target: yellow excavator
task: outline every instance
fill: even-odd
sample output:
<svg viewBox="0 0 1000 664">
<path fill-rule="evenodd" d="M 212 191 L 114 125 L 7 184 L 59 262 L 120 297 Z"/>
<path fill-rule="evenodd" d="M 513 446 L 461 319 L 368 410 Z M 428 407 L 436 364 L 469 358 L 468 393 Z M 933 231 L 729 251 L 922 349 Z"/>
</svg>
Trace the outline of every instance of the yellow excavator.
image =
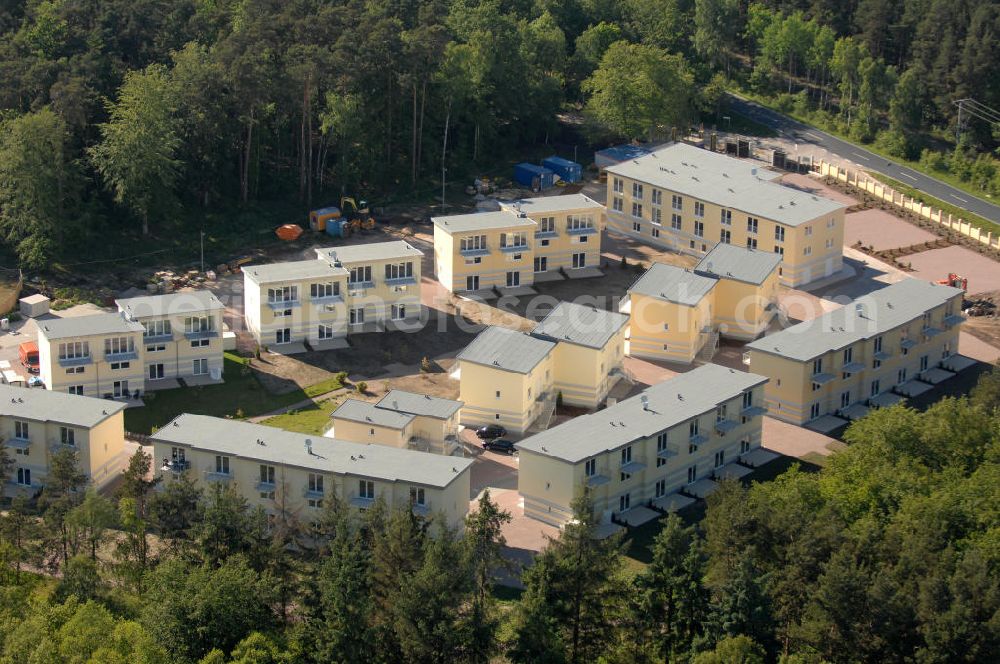
<svg viewBox="0 0 1000 664">
<path fill-rule="evenodd" d="M 370 231 L 374 229 L 376 222 L 371 213 L 369 204 L 364 200 L 355 200 L 355 198 L 344 196 L 340 202 L 340 210 L 349 227 L 351 232 L 357 232 L 361 230 Z"/>
</svg>

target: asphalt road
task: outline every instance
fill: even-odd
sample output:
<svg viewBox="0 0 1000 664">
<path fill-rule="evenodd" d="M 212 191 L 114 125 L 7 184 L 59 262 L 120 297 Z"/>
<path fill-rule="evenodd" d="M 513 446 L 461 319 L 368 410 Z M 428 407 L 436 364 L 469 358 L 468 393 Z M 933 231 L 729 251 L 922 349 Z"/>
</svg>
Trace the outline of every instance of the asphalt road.
<svg viewBox="0 0 1000 664">
<path fill-rule="evenodd" d="M 853 162 L 865 169 L 881 173 L 951 204 L 976 214 L 996 223 L 1000 223 L 1000 207 L 936 179 L 887 159 L 849 142 L 845 141 L 748 100 L 730 94 L 730 110 L 776 130 L 784 139 L 818 147 L 843 160 Z"/>
</svg>

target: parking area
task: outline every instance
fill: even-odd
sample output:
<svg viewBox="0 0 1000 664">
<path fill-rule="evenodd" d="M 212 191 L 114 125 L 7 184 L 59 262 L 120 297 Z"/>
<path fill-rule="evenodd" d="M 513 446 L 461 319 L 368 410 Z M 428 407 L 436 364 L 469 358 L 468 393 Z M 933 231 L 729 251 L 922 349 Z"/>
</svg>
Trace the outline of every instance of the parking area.
<svg viewBox="0 0 1000 664">
<path fill-rule="evenodd" d="M 847 214 L 845 218 L 844 246 L 854 247 L 858 242 L 867 247 L 872 247 L 877 251 L 910 246 L 926 242 L 932 242 L 938 239 L 936 235 L 911 223 L 903 220 L 884 210 L 873 208 Z"/>
<path fill-rule="evenodd" d="M 974 294 L 1000 290 L 1000 265 L 989 258 L 962 246 L 954 245 L 919 253 L 904 258 L 912 267 L 911 276 L 932 281 L 946 278 L 949 273 L 955 273 L 968 278 L 968 293 Z"/>
</svg>

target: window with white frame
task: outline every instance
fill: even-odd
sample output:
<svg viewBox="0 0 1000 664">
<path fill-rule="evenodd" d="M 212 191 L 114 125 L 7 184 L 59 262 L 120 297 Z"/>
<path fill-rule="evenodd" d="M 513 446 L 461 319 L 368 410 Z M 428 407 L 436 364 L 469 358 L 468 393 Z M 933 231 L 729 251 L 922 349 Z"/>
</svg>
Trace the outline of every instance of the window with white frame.
<svg viewBox="0 0 1000 664">
<path fill-rule="evenodd" d="M 653 205 L 662 205 L 663 192 L 660 190 L 655 188 L 651 190 L 651 201 Z"/>
<path fill-rule="evenodd" d="M 208 374 L 209 370 L 208 362 L 207 358 L 200 358 L 192 360 L 192 371 L 193 375 L 204 375 Z"/>
<path fill-rule="evenodd" d="M 314 299 L 328 298 L 340 295 L 340 286 L 339 282 L 330 282 L 328 283 L 315 283 L 310 285 L 310 297 Z"/>
<path fill-rule="evenodd" d="M 731 244 L 731 231 L 727 229 L 721 229 L 720 234 L 720 242 L 727 244 Z"/>
<path fill-rule="evenodd" d="M 464 237 L 460 239 L 460 250 L 465 251 L 482 250 L 486 249 L 486 235 L 478 235 L 474 236 Z"/>
<path fill-rule="evenodd" d="M 309 473 L 307 477 L 307 488 L 311 493 L 320 494 L 324 493 L 324 476 L 316 473 Z"/>
<path fill-rule="evenodd" d="M 209 332 L 213 330 L 214 326 L 214 318 L 207 316 L 200 316 L 198 317 L 185 317 L 184 321 L 185 329 L 185 333 L 194 333 Z"/>
<path fill-rule="evenodd" d="M 757 239 L 756 238 L 748 237 L 747 240 L 747 248 L 752 249 L 756 249 L 758 245 L 757 243 Z"/>
<path fill-rule="evenodd" d="M 657 227 L 653 227 L 651 231 L 651 233 L 652 237 L 656 238 L 660 237 L 660 229 Z"/>
<path fill-rule="evenodd" d="M 293 302 L 298 300 L 298 286 L 282 286 L 284 287 L 268 288 L 268 302 L 270 303 Z"/>
<path fill-rule="evenodd" d="M 333 338 L 333 327 L 330 325 L 319 324 L 317 334 L 319 340 L 325 340 Z"/>
<path fill-rule="evenodd" d="M 704 223 L 699 221 L 694 221 L 694 235 L 698 237 L 704 237 Z"/>
<path fill-rule="evenodd" d="M 170 321 L 166 319 L 158 320 L 145 321 L 141 323 L 144 328 L 144 336 L 151 337 L 171 335 L 172 331 Z"/>
<path fill-rule="evenodd" d="M 637 202 L 632 202 L 632 211 L 631 213 L 633 217 L 640 218 L 642 217 L 642 204 Z"/>
<path fill-rule="evenodd" d="M 624 189 L 624 184 L 622 178 L 615 177 L 613 180 L 613 193 L 623 193 Z"/>
<path fill-rule="evenodd" d="M 18 467 L 16 475 L 16 480 L 15 480 L 18 485 L 27 486 L 31 486 L 31 470 L 28 468 L 24 468 Z"/>
<path fill-rule="evenodd" d="M 592 477 L 596 475 L 596 459 L 592 458 L 585 462 L 585 477 Z"/>
<path fill-rule="evenodd" d="M 775 240 L 781 242 L 785 240 L 785 228 L 782 226 L 775 226 Z"/>
<path fill-rule="evenodd" d="M 363 324 L 365 320 L 364 311 L 364 307 L 360 307 L 356 308 L 352 308 L 349 313 L 349 323 L 352 325 L 359 325 Z"/>
<path fill-rule="evenodd" d="M 671 227 L 676 230 L 682 230 L 682 219 L 681 215 L 677 214 L 671 214 Z"/>
<path fill-rule="evenodd" d="M 75 385 L 73 386 L 69 386 L 68 391 L 69 394 L 73 394 L 82 396 L 84 393 L 84 385 Z"/>
<path fill-rule="evenodd" d="M 363 480 L 359 480 L 359 497 L 365 499 L 374 500 L 375 494 L 374 482 L 370 480 Z"/>
<path fill-rule="evenodd" d="M 612 202 L 612 207 L 613 211 L 619 212 L 623 212 L 623 199 L 620 197 L 613 197 Z"/>
<path fill-rule="evenodd" d="M 680 195 L 673 194 L 671 204 L 672 202 L 672 209 L 680 211 L 683 209 L 683 199 Z"/>
<path fill-rule="evenodd" d="M 89 342 L 85 341 L 79 341 L 75 342 L 59 343 L 59 359 L 76 359 L 89 357 L 90 353 Z"/>
<path fill-rule="evenodd" d="M 541 217 L 538 221 L 538 232 L 546 233 L 555 231 L 555 217 Z"/>
<path fill-rule="evenodd" d="M 426 506 L 426 500 L 425 489 L 420 487 L 410 487 L 410 503 L 419 506 Z"/>
<path fill-rule="evenodd" d="M 215 473 L 227 475 L 230 473 L 230 460 L 228 456 L 217 455 L 215 458 Z"/>
<path fill-rule="evenodd" d="M 641 224 L 637 221 L 633 221 L 633 225 L 632 227 L 634 232 L 641 232 Z"/>
<path fill-rule="evenodd" d="M 759 223 L 758 219 L 753 217 L 748 217 L 747 222 L 747 232 L 754 234 L 758 233 Z"/>
<path fill-rule="evenodd" d="M 731 210 L 722 209 L 720 212 L 720 223 L 723 225 L 730 226 L 732 222 L 732 214 Z"/>
<path fill-rule="evenodd" d="M 643 199 L 643 184 L 636 182 L 632 182 L 632 198 Z"/>
<path fill-rule="evenodd" d="M 778 254 L 783 257 L 784 253 L 784 248 L 776 245 L 774 248 L 774 253 Z"/>
<path fill-rule="evenodd" d="M 15 432 L 14 437 L 19 440 L 28 440 L 30 436 L 29 431 L 29 423 L 25 421 L 17 420 L 15 422 Z"/>
<path fill-rule="evenodd" d="M 803 255 L 806 256 L 810 256 L 812 253 L 812 246 L 808 246 L 803 249 Z"/>
<path fill-rule="evenodd" d="M 358 284 L 372 282 L 372 269 L 370 265 L 366 265 L 364 266 L 358 266 L 350 269 L 349 284 Z"/>
<path fill-rule="evenodd" d="M 662 225 L 662 212 L 661 208 L 655 207 L 651 209 L 651 217 L 652 223 L 658 225 Z"/>
<path fill-rule="evenodd" d="M 805 230 L 804 233 L 806 237 L 808 237 L 812 235 L 813 231 L 813 229 L 811 225 L 809 226 L 805 226 Z"/>
<path fill-rule="evenodd" d="M 132 352 L 135 350 L 134 341 L 131 337 L 113 337 L 105 339 L 105 354 L 115 354 Z"/>
<path fill-rule="evenodd" d="M 413 278 L 413 262 L 409 261 L 405 262 L 385 264 L 385 279 L 394 279 Z"/>
<path fill-rule="evenodd" d="M 391 319 L 397 321 L 405 319 L 406 315 L 406 304 L 395 304 L 391 306 Z"/>
<path fill-rule="evenodd" d="M 695 200 L 694 205 L 694 215 L 699 218 L 704 217 L 705 209 L 704 203 Z"/>
</svg>

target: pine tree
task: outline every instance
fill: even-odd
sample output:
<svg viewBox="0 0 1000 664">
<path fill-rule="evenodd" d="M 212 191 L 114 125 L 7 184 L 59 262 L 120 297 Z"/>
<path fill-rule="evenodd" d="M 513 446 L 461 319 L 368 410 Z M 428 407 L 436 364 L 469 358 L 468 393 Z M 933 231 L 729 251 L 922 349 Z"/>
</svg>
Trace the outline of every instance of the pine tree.
<svg viewBox="0 0 1000 664">
<path fill-rule="evenodd" d="M 373 625 L 375 642 L 379 643 L 382 658 L 388 661 L 401 661 L 404 656 L 394 627 L 401 594 L 422 564 L 425 533 L 423 525 L 410 509 L 397 508 L 390 511 L 384 521 L 384 528 L 369 532 L 372 539 L 372 552 L 371 575 L 373 604 Z"/>
<path fill-rule="evenodd" d="M 472 586 L 472 599 L 468 617 L 471 624 L 469 635 L 468 656 L 472 662 L 487 662 L 495 649 L 495 637 L 499 622 L 493 597 L 496 572 L 508 565 L 502 554 L 506 541 L 503 535 L 503 526 L 513 520 L 510 513 L 501 509 L 492 500 L 488 488 L 480 498 L 476 511 L 467 517 L 464 539 Z"/>
<path fill-rule="evenodd" d="M 721 588 L 711 606 L 709 623 L 713 638 L 717 642 L 725 638 L 743 635 L 751 637 L 756 643 L 769 646 L 774 644 L 773 623 L 769 600 L 763 589 L 765 580 L 748 555 L 742 559 L 727 582 Z"/>
</svg>

